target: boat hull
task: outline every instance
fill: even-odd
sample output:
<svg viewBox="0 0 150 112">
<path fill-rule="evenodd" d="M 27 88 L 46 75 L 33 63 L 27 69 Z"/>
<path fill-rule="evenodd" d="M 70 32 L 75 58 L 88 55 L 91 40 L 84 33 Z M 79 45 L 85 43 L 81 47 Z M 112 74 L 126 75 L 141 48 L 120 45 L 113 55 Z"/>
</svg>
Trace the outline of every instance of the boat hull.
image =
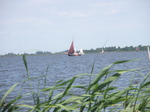
<svg viewBox="0 0 150 112">
<path fill-rule="evenodd" d="M 69 54 L 68 52 L 68 56 L 81 56 L 81 55 L 77 53 Z"/>
</svg>

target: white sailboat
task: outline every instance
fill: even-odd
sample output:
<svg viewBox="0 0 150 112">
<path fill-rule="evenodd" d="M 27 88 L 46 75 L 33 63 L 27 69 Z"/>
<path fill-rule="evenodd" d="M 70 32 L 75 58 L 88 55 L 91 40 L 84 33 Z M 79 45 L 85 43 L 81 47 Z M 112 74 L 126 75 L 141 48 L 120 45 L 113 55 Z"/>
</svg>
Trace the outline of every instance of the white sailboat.
<svg viewBox="0 0 150 112">
<path fill-rule="evenodd" d="M 104 49 L 102 47 L 102 51 L 99 53 L 104 53 Z"/>
<path fill-rule="evenodd" d="M 150 53 L 149 46 L 147 46 L 148 53 L 149 61 L 150 59 Z"/>
<path fill-rule="evenodd" d="M 80 55 L 84 55 L 86 53 L 84 53 L 82 48 L 81 48 L 79 53 Z"/>
</svg>

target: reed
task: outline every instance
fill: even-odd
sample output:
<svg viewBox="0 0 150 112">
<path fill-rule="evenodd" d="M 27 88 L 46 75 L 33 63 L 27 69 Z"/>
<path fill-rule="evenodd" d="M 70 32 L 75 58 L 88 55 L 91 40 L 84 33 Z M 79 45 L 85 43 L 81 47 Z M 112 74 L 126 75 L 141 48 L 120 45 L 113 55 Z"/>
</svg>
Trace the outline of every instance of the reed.
<svg viewBox="0 0 150 112">
<path fill-rule="evenodd" d="M 47 67 L 46 71 L 46 75 L 40 76 L 42 77 L 36 77 L 39 78 L 43 77 L 44 83 L 44 89 L 39 89 L 36 93 L 33 89 L 31 82 L 33 78 L 31 78 L 29 74 L 27 61 L 25 55 L 23 55 L 23 59 L 27 74 L 28 79 L 25 81 L 29 83 L 30 87 L 30 94 L 32 94 L 32 99 L 34 103 L 33 105 L 26 104 L 22 104 L 18 101 L 23 97 L 20 94 L 14 99 L 6 104 L 4 104 L 4 102 L 7 97 L 14 89 L 17 85 L 17 84 L 13 85 L 5 94 L 2 98 L 0 102 L 0 111 L 5 112 L 10 112 L 8 111 L 14 112 L 18 111 L 20 112 L 25 110 L 31 112 L 105 112 L 106 110 L 110 112 L 145 112 L 149 112 L 150 108 L 150 82 L 148 79 L 150 76 L 150 72 L 146 75 L 143 74 L 143 81 L 138 85 L 133 85 L 131 80 L 135 77 L 132 77 L 128 86 L 128 87 L 121 89 L 116 88 L 118 87 L 113 86 L 113 83 L 117 81 L 121 75 L 128 72 L 132 73 L 133 72 L 138 72 L 139 70 L 140 69 L 122 70 L 112 70 L 111 68 L 115 65 L 121 64 L 129 62 L 136 61 L 137 60 L 132 60 L 118 61 L 111 64 L 102 69 L 98 74 L 94 76 L 94 80 L 90 77 L 93 76 L 94 63 L 91 72 L 91 74 L 79 74 L 71 78 L 58 81 L 55 85 L 50 87 L 46 87 L 46 82 L 48 67 Z M 86 83 L 88 84 L 80 85 L 76 85 L 74 84 L 77 79 L 82 77 L 83 78 L 86 76 L 89 75 L 89 82 Z M 75 89 L 79 89 L 83 91 L 83 94 L 78 95 L 72 92 Z M 62 90 L 59 94 L 55 94 L 57 90 Z M 45 100 L 44 98 L 43 100 L 43 96 L 40 95 L 44 95 Z"/>
</svg>

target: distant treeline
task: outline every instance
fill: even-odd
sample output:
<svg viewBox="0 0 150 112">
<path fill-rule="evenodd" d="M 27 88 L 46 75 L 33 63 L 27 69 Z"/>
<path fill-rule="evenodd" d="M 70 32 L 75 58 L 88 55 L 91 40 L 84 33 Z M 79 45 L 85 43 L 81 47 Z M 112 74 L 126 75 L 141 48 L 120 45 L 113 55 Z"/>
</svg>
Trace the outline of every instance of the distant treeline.
<svg viewBox="0 0 150 112">
<path fill-rule="evenodd" d="M 147 50 L 147 46 L 144 46 L 140 45 L 135 47 L 133 46 L 127 46 L 120 48 L 122 47 L 111 46 L 113 47 L 107 47 L 92 49 L 88 50 L 84 50 L 85 53 L 92 53 L 101 52 L 103 48 L 104 52 L 115 52 L 128 51 L 146 51 Z"/>
<path fill-rule="evenodd" d="M 38 51 L 34 53 L 23 53 L 26 55 L 40 55 L 49 54 L 53 54 L 53 53 L 46 51 Z M 5 56 L 15 56 L 24 55 L 22 54 L 17 53 L 19 54 L 17 54 L 13 53 L 9 53 L 4 55 Z"/>
<path fill-rule="evenodd" d="M 146 51 L 147 50 L 147 46 L 144 46 L 140 45 L 138 46 L 134 47 L 136 46 L 131 46 L 121 47 L 123 48 L 114 46 L 110 47 L 106 47 L 93 49 L 88 50 L 84 50 L 84 53 L 92 53 L 101 52 L 103 48 L 104 52 L 115 52 L 130 51 Z M 63 51 L 54 53 L 52 53 L 48 51 L 38 51 L 34 53 L 29 53 L 31 54 L 27 53 L 24 54 L 28 55 L 37 55 L 52 54 L 65 54 L 63 53 L 68 52 L 68 50 Z M 7 53 L 9 54 L 5 54 L 5 56 L 12 56 L 21 55 L 23 54 Z"/>
</svg>

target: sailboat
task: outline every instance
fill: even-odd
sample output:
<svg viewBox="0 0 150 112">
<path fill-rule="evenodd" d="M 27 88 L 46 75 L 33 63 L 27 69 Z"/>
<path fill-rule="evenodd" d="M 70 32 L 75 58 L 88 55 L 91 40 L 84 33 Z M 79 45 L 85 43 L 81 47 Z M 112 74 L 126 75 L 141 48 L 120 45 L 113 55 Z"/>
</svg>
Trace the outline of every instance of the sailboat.
<svg viewBox="0 0 150 112">
<path fill-rule="evenodd" d="M 82 56 L 78 53 L 77 53 L 74 47 L 74 41 L 72 41 L 70 48 L 68 52 L 68 56 Z"/>
<path fill-rule="evenodd" d="M 139 52 L 140 50 L 137 46 L 136 48 L 136 52 Z"/>
<path fill-rule="evenodd" d="M 99 53 L 104 53 L 104 49 L 102 47 L 102 51 Z"/>
<path fill-rule="evenodd" d="M 149 59 L 150 61 L 150 53 L 149 46 L 147 46 L 148 53 Z"/>
<path fill-rule="evenodd" d="M 81 48 L 79 53 L 80 55 L 84 55 L 86 53 L 84 53 L 82 48 Z"/>
</svg>

